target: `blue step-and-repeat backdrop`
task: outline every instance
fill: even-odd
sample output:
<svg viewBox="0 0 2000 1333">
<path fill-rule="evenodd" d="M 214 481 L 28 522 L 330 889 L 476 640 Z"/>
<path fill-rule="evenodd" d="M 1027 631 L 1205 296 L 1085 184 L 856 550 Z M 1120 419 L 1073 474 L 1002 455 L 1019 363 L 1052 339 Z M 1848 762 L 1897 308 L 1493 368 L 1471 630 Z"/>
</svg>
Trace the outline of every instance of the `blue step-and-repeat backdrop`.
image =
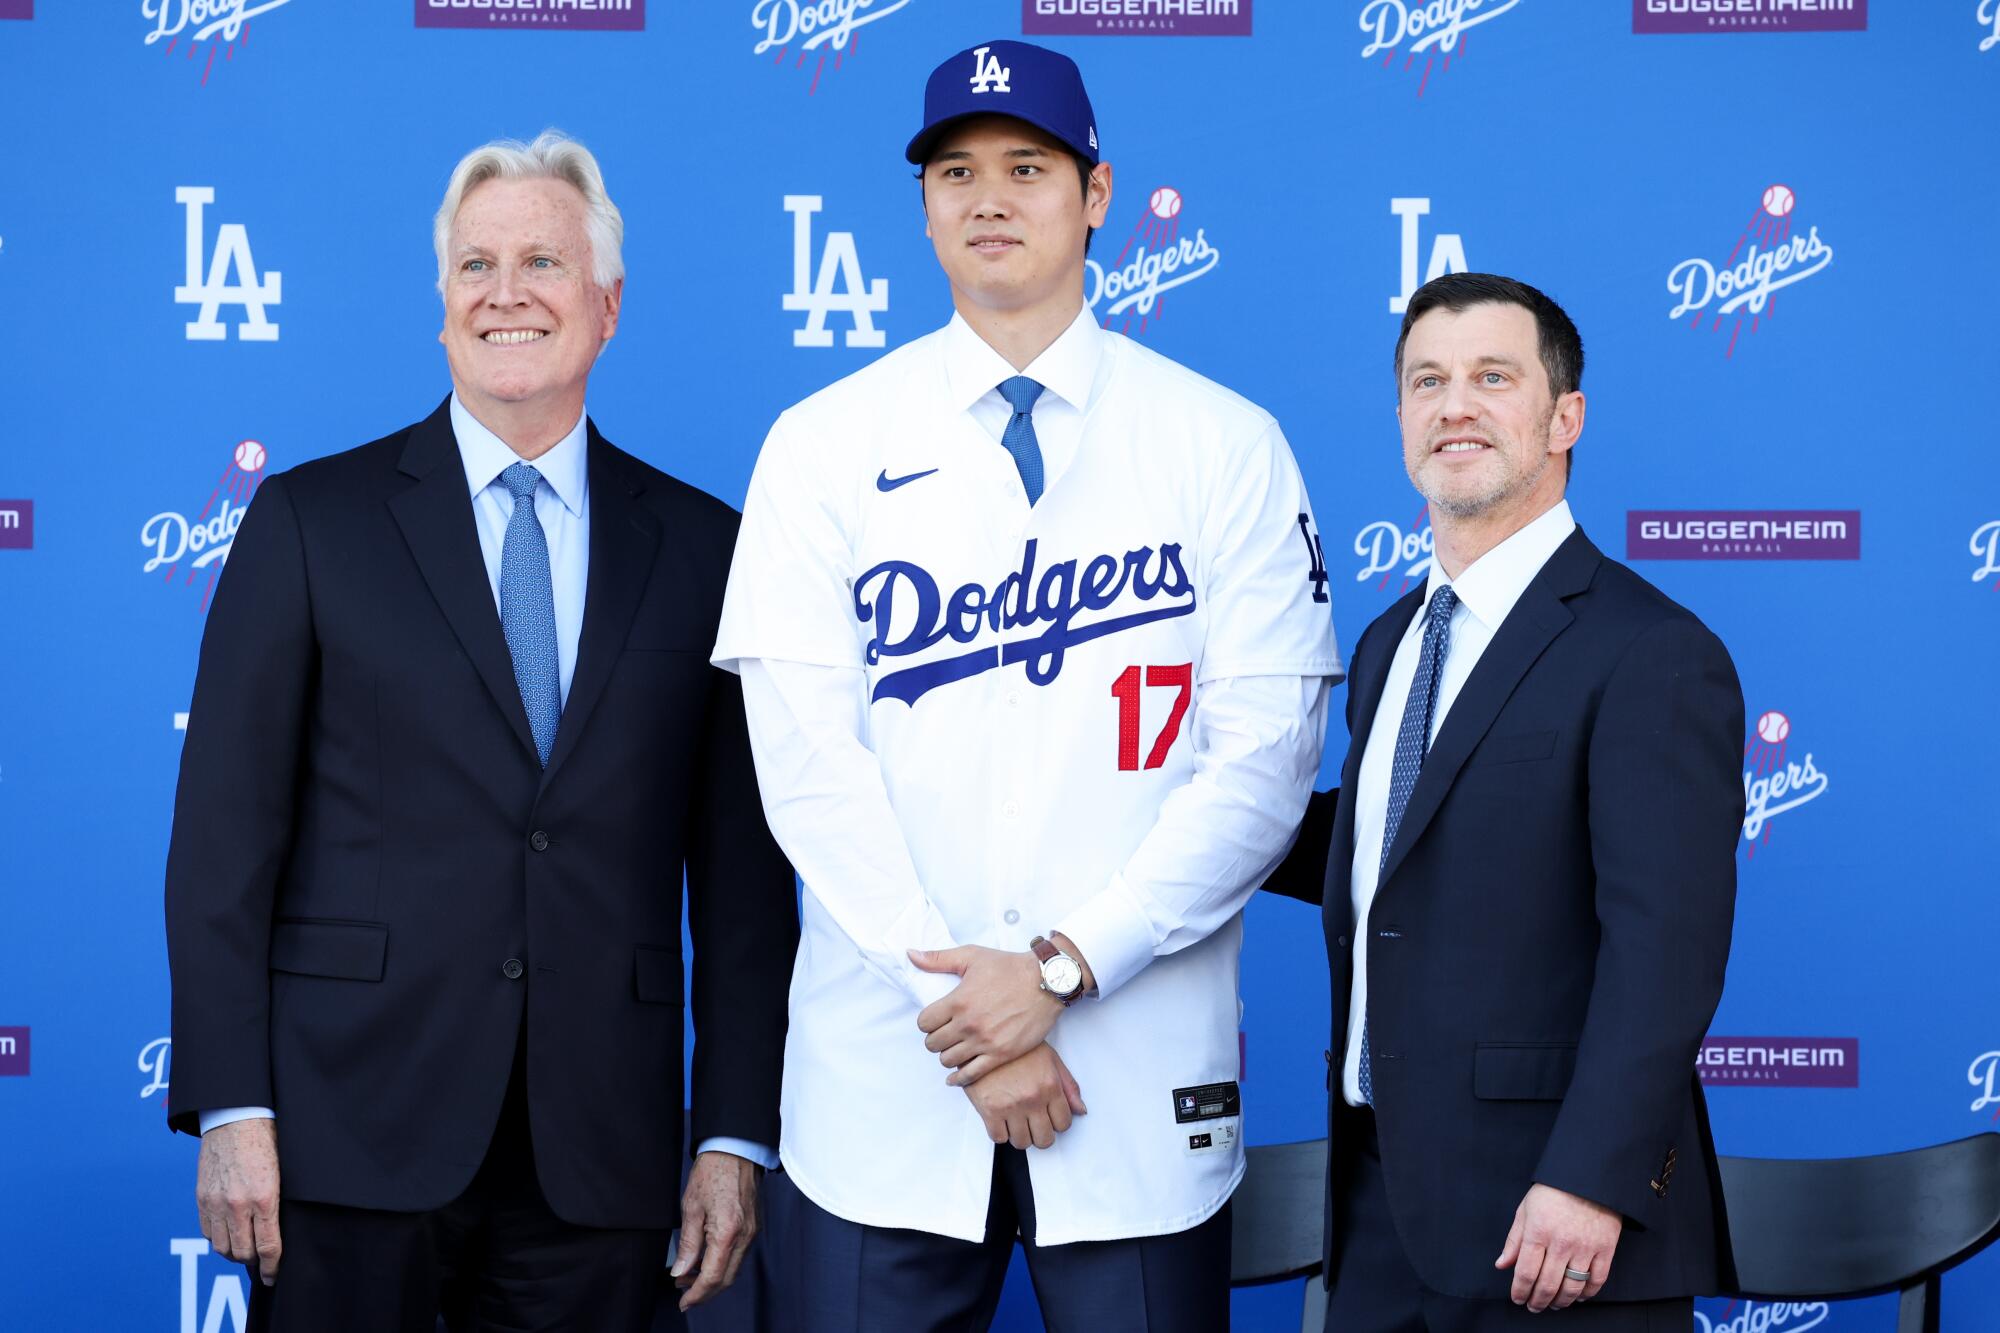
<svg viewBox="0 0 2000 1333">
<path fill-rule="evenodd" d="M 476 143 L 561 126 L 597 151 L 628 226 L 625 319 L 592 379 L 590 411 L 613 440 L 734 503 L 778 411 L 950 314 L 902 150 L 933 63 L 982 39 L 1042 34 L 1085 69 L 1118 188 L 1086 291 L 1101 320 L 1269 406 L 1298 450 L 1322 525 L 1343 645 L 1428 569 L 1430 530 L 1400 465 L 1389 357 L 1403 300 L 1425 277 L 1466 267 L 1521 275 L 1567 303 L 1589 344 L 1589 416 L 1570 498 L 1593 539 L 1699 613 L 1734 650 L 1747 695 L 1739 912 L 1728 988 L 1702 1061 L 1723 1152 L 1772 1156 L 1859 1155 L 1955 1139 L 2000 1121 L 2000 812 L 1993 781 L 2000 736 L 2000 466 L 1995 460 L 2000 20 L 1995 0 L 365 0 L 0 0 L 0 755 L 0 1325 L 7 1329 L 232 1331 L 242 1324 L 241 1272 L 207 1254 L 192 1204 L 194 1143 L 162 1126 L 171 1067 L 160 892 L 171 799 L 205 612 L 242 512 L 262 477 L 423 417 L 447 391 L 429 224 L 453 162 Z M 1320 1134 L 1328 999 L 1318 924 L 1296 903 L 1257 901 L 1246 923 L 1246 1104 L 1253 1143 Z M 1828 1307 L 1702 1302 L 1696 1329 L 1888 1331 L 1892 1302 Z M 2000 1329 L 2000 1254 L 1989 1253 L 1946 1280 L 1946 1329 Z M 1239 1328 L 1295 1328 L 1299 1284 L 1237 1296 Z M 1039 1327 L 1016 1281 L 1001 1326 Z M 1347 745 L 1335 720 L 1326 781 Z"/>
</svg>

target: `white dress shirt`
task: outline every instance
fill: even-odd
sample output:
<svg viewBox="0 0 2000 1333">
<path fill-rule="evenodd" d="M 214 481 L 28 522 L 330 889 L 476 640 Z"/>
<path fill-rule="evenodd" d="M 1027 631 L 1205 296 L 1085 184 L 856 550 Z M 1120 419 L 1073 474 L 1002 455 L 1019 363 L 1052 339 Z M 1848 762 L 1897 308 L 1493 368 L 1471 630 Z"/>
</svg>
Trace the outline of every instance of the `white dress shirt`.
<svg viewBox="0 0 2000 1333">
<path fill-rule="evenodd" d="M 787 411 L 772 429 L 752 480 L 714 661 L 741 673 L 766 817 L 805 882 L 785 1066 L 782 1159 L 795 1184 L 818 1205 L 850 1221 L 978 1240 L 983 1235 L 994 1149 L 969 1101 L 924 1046 L 915 1016 L 957 982 L 913 967 L 904 951 L 972 944 L 1021 951 L 1033 935 L 1065 932 L 1093 967 L 1100 995 L 1065 1010 L 1050 1037 L 1091 1107 L 1051 1148 L 1030 1153 L 1040 1245 L 1168 1233 L 1199 1224 L 1228 1198 L 1243 1170 L 1240 1120 L 1177 1123 L 1174 1091 L 1236 1080 L 1241 905 L 1288 847 L 1318 763 L 1329 684 L 1340 672 L 1304 488 L 1281 431 L 1262 409 L 1094 323 L 1087 310 L 1023 373 L 1046 386 L 1031 412 L 1044 461 L 1045 493 L 1031 508 L 1001 438 L 1012 411 L 995 387 L 1017 372 L 959 318 Z M 1117 681 L 1138 695 L 1128 768 Z"/>
<path fill-rule="evenodd" d="M 553 590 L 561 698 L 566 703 L 575 669 L 588 583 L 589 503 L 586 411 L 553 447 L 530 463 L 542 475 L 533 500 L 548 545 Z M 500 572 L 505 533 L 513 513 L 515 498 L 499 476 L 522 458 L 513 449 L 474 417 L 454 393 L 450 401 L 450 418 L 468 485 L 483 560 L 498 611 L 500 604 Z M 271 1108 L 233 1106 L 199 1113 L 201 1133 L 237 1120 L 273 1116 Z M 700 1149 L 728 1151 L 768 1166 L 778 1159 L 770 1148 L 737 1140 L 705 1140 Z"/>
<path fill-rule="evenodd" d="M 1360 1055 L 1367 996 L 1367 922 L 1379 875 L 1394 754 L 1404 712 L 1419 661 L 1426 618 L 1421 606 L 1397 645 L 1372 722 L 1357 779 L 1354 842 L 1350 884 L 1355 929 L 1352 936 L 1353 976 L 1342 1087 L 1348 1104 L 1364 1105 L 1359 1084 Z M 1434 560 L 1425 592 L 1425 608 L 1439 587 L 1449 584 L 1459 600 L 1454 610 L 1429 737 L 1435 738 L 1454 700 L 1507 615 L 1547 561 L 1576 528 L 1570 508 L 1564 499 L 1478 558 L 1453 581 Z"/>
</svg>

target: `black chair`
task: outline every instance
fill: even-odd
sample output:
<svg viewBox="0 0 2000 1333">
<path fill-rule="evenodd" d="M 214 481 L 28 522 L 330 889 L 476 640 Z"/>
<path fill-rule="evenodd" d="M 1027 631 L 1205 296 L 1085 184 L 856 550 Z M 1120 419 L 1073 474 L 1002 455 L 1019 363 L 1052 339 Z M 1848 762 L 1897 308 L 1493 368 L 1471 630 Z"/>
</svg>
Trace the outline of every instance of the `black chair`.
<svg viewBox="0 0 2000 1333">
<path fill-rule="evenodd" d="M 1901 1292 L 1897 1333 L 1939 1333 L 1940 1276 L 2000 1238 L 2000 1133 L 1988 1132 L 1935 1146 L 1878 1156 L 1815 1160 L 1719 1158 L 1740 1295 L 1761 1299 L 1840 1299 Z"/>
<path fill-rule="evenodd" d="M 1232 1286 L 1255 1286 L 1317 1276 L 1321 1269 L 1327 1140 L 1250 1146 L 1247 1151 L 1247 1174 L 1235 1195 L 1232 1210 Z M 1308 1281 L 1300 1333 L 1322 1333 L 1325 1315 L 1325 1296 L 1316 1281 Z"/>
</svg>

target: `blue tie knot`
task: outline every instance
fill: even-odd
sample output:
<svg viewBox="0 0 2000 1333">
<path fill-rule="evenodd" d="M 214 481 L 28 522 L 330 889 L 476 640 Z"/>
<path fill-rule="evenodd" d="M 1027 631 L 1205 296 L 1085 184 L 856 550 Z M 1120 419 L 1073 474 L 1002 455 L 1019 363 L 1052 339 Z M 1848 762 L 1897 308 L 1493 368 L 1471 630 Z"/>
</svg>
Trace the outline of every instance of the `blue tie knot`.
<svg viewBox="0 0 2000 1333">
<path fill-rule="evenodd" d="M 518 462 L 509 466 L 501 473 L 500 478 L 517 503 L 532 497 L 542 478 L 538 470 L 529 464 Z"/>
<path fill-rule="evenodd" d="M 1429 627 L 1434 628 L 1442 622 L 1448 622 L 1455 610 L 1458 600 L 1457 595 L 1450 584 L 1442 584 L 1432 594 L 1428 613 Z"/>
<path fill-rule="evenodd" d="M 1003 381 L 997 389 L 1009 403 L 1016 415 L 1028 414 L 1044 389 L 1042 384 L 1026 376 L 1015 376 Z"/>
</svg>

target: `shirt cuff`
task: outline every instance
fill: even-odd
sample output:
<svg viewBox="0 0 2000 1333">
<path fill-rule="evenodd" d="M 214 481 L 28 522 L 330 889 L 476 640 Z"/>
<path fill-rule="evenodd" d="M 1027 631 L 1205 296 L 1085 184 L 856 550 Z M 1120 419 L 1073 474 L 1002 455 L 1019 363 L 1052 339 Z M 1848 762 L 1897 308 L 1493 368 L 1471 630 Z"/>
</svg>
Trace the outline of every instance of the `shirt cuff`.
<svg viewBox="0 0 2000 1333">
<path fill-rule="evenodd" d="M 200 1133 L 204 1135 L 215 1128 L 242 1120 L 257 1118 L 275 1119 L 274 1112 L 269 1108 L 257 1106 L 239 1106 L 198 1112 L 198 1125 Z"/>
<path fill-rule="evenodd" d="M 697 1155 L 710 1152 L 723 1152 L 742 1158 L 769 1171 L 779 1167 L 779 1154 L 770 1147 L 747 1140 L 728 1137 L 712 1137 L 701 1142 L 696 1149 Z"/>
<path fill-rule="evenodd" d="M 1154 958 L 1155 942 L 1150 919 L 1121 875 L 1114 875 L 1105 888 L 1066 917 L 1055 929 L 1071 941 L 1089 964 L 1099 999 L 1107 997 L 1143 969 Z"/>
</svg>

